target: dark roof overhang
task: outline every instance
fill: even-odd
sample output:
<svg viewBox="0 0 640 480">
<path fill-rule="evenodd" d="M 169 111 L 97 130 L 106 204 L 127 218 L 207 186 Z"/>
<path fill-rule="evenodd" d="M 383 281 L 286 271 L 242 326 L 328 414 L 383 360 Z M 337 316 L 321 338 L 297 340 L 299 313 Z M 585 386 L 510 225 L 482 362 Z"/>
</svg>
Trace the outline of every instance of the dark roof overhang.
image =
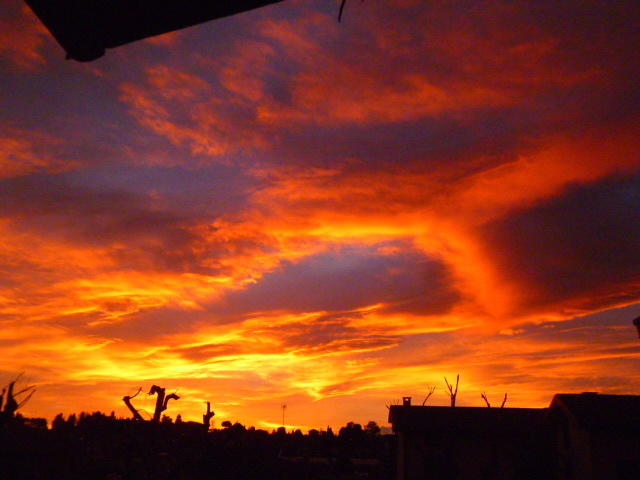
<svg viewBox="0 0 640 480">
<path fill-rule="evenodd" d="M 102 56 L 107 48 L 112 48 L 138 40 L 187 27 L 215 19 L 262 7 L 283 0 L 193 0 L 181 1 L 171 0 L 24 0 L 31 8 L 67 53 L 67 57 L 80 61 L 92 61 Z"/>
</svg>

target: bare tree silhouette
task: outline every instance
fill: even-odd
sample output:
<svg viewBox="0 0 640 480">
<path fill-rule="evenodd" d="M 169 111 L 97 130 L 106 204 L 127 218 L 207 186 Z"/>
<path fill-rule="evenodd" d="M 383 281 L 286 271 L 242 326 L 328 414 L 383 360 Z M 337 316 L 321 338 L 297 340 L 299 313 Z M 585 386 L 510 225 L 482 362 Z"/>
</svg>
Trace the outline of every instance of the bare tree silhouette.
<svg viewBox="0 0 640 480">
<path fill-rule="evenodd" d="M 177 400 L 180 398 L 177 394 L 173 393 L 169 395 L 165 396 L 165 388 L 156 385 L 152 385 L 148 395 L 157 394 L 156 404 L 152 421 L 159 422 L 161 418 L 162 412 L 166 411 L 169 400 L 173 399 Z"/>
<path fill-rule="evenodd" d="M 422 406 L 425 406 L 427 401 L 431 397 L 434 392 L 436 388 L 435 384 L 434 386 L 431 387 L 426 397 L 422 403 Z"/>
<path fill-rule="evenodd" d="M 28 385 L 16 391 L 15 392 L 16 385 L 24 373 L 20 373 L 15 379 L 2 389 L 2 393 L 0 396 L 0 410 L 5 417 L 13 417 L 18 409 L 25 405 L 36 391 L 36 387 L 33 385 Z"/>
<path fill-rule="evenodd" d="M 208 400 L 206 403 L 207 407 L 207 411 L 203 414 L 203 424 L 205 427 L 205 431 L 209 431 L 210 427 L 210 422 L 211 418 L 216 414 L 211 409 L 210 403 Z"/>
<path fill-rule="evenodd" d="M 447 378 L 445 376 L 444 378 L 448 391 L 449 389 L 449 394 L 451 401 L 451 407 L 455 407 L 457 394 L 458 392 L 459 381 L 460 375 L 458 374 L 456 378 L 456 381 L 455 390 L 448 382 Z"/>
<path fill-rule="evenodd" d="M 491 405 L 485 393 L 483 392 L 481 395 L 481 396 L 485 402 L 488 408 L 491 408 Z M 501 409 L 504 408 L 505 405 L 507 401 L 507 393 L 505 393 L 500 407 Z"/>
<path fill-rule="evenodd" d="M 125 404 L 132 413 L 133 415 L 134 420 L 140 421 L 144 421 L 143 417 L 140 415 L 139 411 L 135 408 L 131 402 L 131 399 L 136 397 L 142 390 L 141 386 L 136 393 L 134 395 L 130 396 L 124 396 L 122 399 Z"/>
<path fill-rule="evenodd" d="M 390 409 L 390 406 L 393 406 L 400 405 L 401 401 L 398 399 L 394 399 L 390 404 L 386 405 L 385 405 L 387 409 Z"/>
<path fill-rule="evenodd" d="M 18 404 L 15 399 L 13 391 L 15 385 L 15 381 L 13 381 L 8 384 L 7 391 L 3 412 L 10 417 L 14 415 L 18 408 Z"/>
</svg>

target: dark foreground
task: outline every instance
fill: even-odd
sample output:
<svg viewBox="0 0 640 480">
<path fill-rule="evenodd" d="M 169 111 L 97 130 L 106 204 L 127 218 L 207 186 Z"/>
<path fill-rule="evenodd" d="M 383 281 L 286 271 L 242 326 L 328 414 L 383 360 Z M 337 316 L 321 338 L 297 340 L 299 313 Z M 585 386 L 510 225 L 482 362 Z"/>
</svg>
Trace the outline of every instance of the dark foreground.
<svg viewBox="0 0 640 480">
<path fill-rule="evenodd" d="M 194 423 L 168 423 L 136 422 L 96 413 L 55 420 L 51 429 L 45 429 L 42 422 L 17 421 L 0 425 L 0 478 L 15 479 L 184 479 L 257 480 L 280 479 L 311 480 L 358 479 L 389 480 L 393 478 L 395 452 L 394 436 L 380 434 L 376 426 L 370 425 L 364 429 L 359 425 L 351 423 L 341 429 L 337 435 L 330 431 L 311 431 L 306 436 L 299 431 L 287 433 L 282 429 L 272 432 L 226 423 L 226 428 L 206 432 L 202 425 Z"/>
</svg>

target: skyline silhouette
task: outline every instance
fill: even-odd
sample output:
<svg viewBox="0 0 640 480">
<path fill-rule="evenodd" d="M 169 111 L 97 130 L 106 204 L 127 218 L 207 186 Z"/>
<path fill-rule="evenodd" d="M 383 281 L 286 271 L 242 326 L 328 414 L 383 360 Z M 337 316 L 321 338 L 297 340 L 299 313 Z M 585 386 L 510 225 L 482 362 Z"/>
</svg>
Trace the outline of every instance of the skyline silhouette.
<svg viewBox="0 0 640 480">
<path fill-rule="evenodd" d="M 640 342 L 630 319 L 640 316 L 640 129 L 637 118 L 640 74 L 637 1 L 426 2 L 415 0 L 347 2 L 339 23 L 340 0 L 284 1 L 181 30 L 119 46 L 91 63 L 73 62 L 23 1 L 9 0 L 0 4 L 0 382 L 4 386 L 22 371 L 38 391 L 24 407 L 24 415 L 51 419 L 59 413 L 115 410 L 116 417 L 132 416 L 124 396 L 137 411 L 160 415 L 178 409 L 184 421 L 201 422 L 210 401 L 214 425 L 227 420 L 270 430 L 282 426 L 304 430 L 372 421 L 386 427 L 385 407 L 407 396 L 420 403 L 436 384 L 427 406 L 449 405 L 452 400 L 443 379 L 461 378 L 455 407 L 485 405 L 481 393 L 495 409 L 508 391 L 507 407 L 544 407 L 557 392 L 640 393 Z M 166 404 L 148 393 L 153 384 L 181 397 Z"/>
<path fill-rule="evenodd" d="M 210 403 L 201 423 L 183 421 L 179 413 L 175 419 L 163 414 L 169 398 L 177 399 L 162 387 L 154 384 L 147 395 L 156 395 L 156 411 L 147 422 L 132 407 L 133 419 L 125 419 L 99 412 L 57 415 L 48 430 L 45 419 L 26 418 L 15 411 L 16 402 L 11 393 L 0 415 L 0 443 L 3 447 L 2 470 L 13 478 L 106 478 L 200 478 L 204 476 L 229 479 L 370 480 L 417 480 L 425 478 L 460 480 L 489 479 L 584 480 L 589 478 L 624 480 L 636 479 L 640 469 L 637 432 L 640 420 L 640 395 L 603 395 L 593 392 L 555 395 L 547 408 L 505 408 L 506 394 L 500 408 L 492 408 L 485 393 L 481 394 L 487 407 L 467 407 L 454 405 L 459 385 L 458 375 L 455 389 L 445 380 L 451 399 L 451 406 L 414 406 L 410 397 L 402 397 L 402 404 L 388 406 L 393 435 L 387 434 L 372 420 L 364 426 L 349 421 L 335 434 L 330 426 L 323 430 L 311 429 L 306 435 L 298 429 L 289 431 L 282 427 L 269 431 L 226 421 L 218 428 L 209 429 Z M 15 380 L 7 387 L 10 393 L 17 384 Z M 24 460 L 38 456 L 38 463 Z M 591 449 L 581 448 L 585 441 Z"/>
</svg>

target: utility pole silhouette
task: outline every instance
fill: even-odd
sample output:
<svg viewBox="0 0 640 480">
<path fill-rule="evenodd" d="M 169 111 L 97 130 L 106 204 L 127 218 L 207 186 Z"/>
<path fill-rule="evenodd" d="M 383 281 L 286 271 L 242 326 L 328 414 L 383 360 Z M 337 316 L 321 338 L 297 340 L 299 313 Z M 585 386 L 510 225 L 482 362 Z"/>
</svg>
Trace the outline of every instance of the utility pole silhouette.
<svg viewBox="0 0 640 480">
<path fill-rule="evenodd" d="M 285 404 L 281 404 L 282 414 L 282 423 L 283 429 L 285 426 L 285 411 L 287 407 L 287 405 Z"/>
</svg>

